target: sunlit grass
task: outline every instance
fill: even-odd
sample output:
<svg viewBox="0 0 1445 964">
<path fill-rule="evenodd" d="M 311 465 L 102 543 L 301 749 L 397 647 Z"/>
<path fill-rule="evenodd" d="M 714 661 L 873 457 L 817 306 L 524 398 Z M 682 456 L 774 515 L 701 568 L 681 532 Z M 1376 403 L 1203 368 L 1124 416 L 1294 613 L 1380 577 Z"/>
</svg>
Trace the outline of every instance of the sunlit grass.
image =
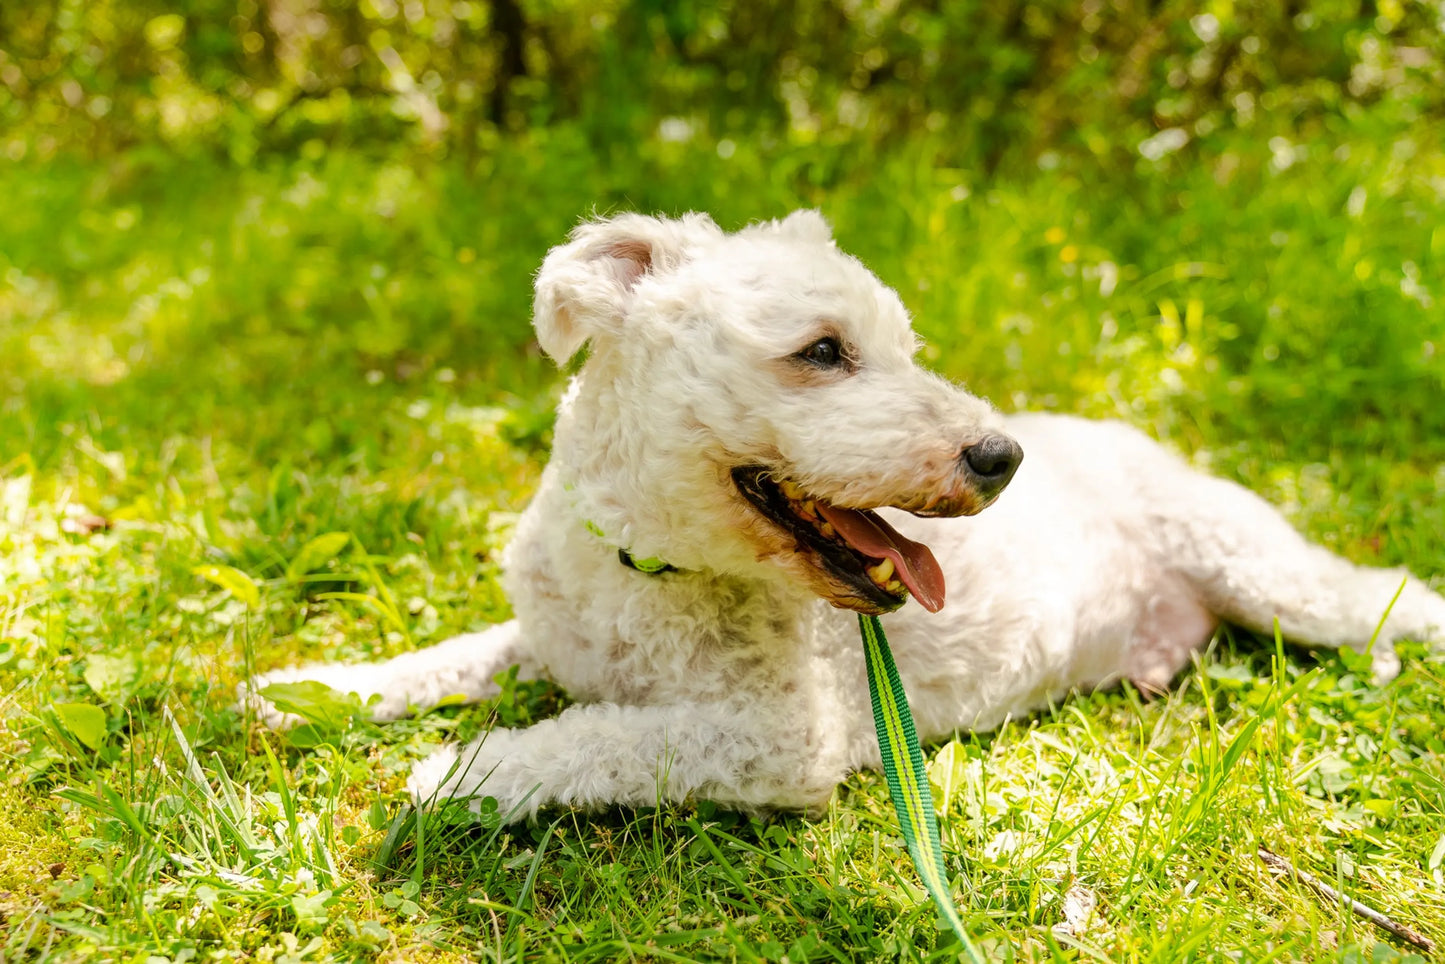
<svg viewBox="0 0 1445 964">
<path fill-rule="evenodd" d="M 566 696 L 543 684 L 511 685 L 497 706 L 444 710 L 379 729 L 342 716 L 289 740 L 258 729 L 230 705 L 249 667 L 385 656 L 507 617 L 495 560 L 544 463 L 559 378 L 529 343 L 530 272 L 574 219 L 596 205 L 713 210 L 726 227 L 811 203 L 914 309 L 930 363 L 1007 407 L 1046 407 L 1128 419 L 1276 500 L 1304 530 L 1346 555 L 1441 576 L 1445 478 L 1445 335 L 1433 282 L 1445 262 L 1441 155 L 1421 152 L 1404 168 L 1362 134 L 1345 160 L 1323 139 L 1285 171 L 1245 143 L 1105 181 L 1062 169 L 981 181 L 898 153 L 821 186 L 772 177 L 767 156 L 743 144 L 731 161 L 643 147 L 638 173 L 581 162 L 555 167 L 518 145 L 484 182 L 449 167 L 410 169 L 343 154 L 264 169 L 13 167 L 0 172 L 9 214 L 0 224 L 0 612 L 0 935 L 8 958 L 527 959 L 948 960 L 951 948 L 911 871 L 878 775 L 851 777 L 823 819 L 750 820 L 709 807 L 546 817 L 537 826 L 506 829 L 466 814 L 408 815 L 401 786 L 410 763 L 440 742 L 554 713 Z M 1387 960 L 1381 934 L 1257 862 L 1260 844 L 1432 937 L 1445 940 L 1445 680 L 1440 660 L 1415 649 L 1399 682 L 1374 688 L 1353 656 L 1311 657 L 1246 637 L 1226 640 L 1166 698 L 1145 702 L 1130 690 L 1088 695 L 990 735 L 966 736 L 929 752 L 961 909 L 987 946 L 1031 960 L 1321 959 L 1356 946 Z M 1065 902 L 1094 907 L 1066 932 Z"/>
</svg>

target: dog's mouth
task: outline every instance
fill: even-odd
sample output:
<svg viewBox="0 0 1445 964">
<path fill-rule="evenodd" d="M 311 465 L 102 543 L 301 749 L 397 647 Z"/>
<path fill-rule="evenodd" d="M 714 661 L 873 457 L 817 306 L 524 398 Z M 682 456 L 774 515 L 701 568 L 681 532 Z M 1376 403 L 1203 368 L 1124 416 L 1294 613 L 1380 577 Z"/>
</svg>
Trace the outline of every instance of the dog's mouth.
<svg viewBox="0 0 1445 964">
<path fill-rule="evenodd" d="M 849 587 L 852 597 L 834 600 L 834 604 L 867 612 L 889 612 L 903 605 L 910 594 L 932 613 L 944 606 L 945 585 L 942 571 L 928 546 L 909 540 L 870 509 L 844 508 L 810 495 L 794 482 L 776 479 L 768 467 L 753 465 L 734 468 L 731 475 L 739 491 L 765 518 L 794 537 L 800 551 L 806 551 L 837 581 Z"/>
</svg>

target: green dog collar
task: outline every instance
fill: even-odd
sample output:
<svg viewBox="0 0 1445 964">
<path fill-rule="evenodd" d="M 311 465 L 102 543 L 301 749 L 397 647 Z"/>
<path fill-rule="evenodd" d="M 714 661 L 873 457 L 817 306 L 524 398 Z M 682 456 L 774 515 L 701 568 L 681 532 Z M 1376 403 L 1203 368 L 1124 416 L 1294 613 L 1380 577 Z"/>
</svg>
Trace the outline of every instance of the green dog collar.
<svg viewBox="0 0 1445 964">
<path fill-rule="evenodd" d="M 618 552 L 619 560 L 623 565 L 642 573 L 649 575 L 657 575 L 665 573 L 678 571 L 674 566 L 656 557 L 638 559 L 626 550 L 619 548 Z"/>
<path fill-rule="evenodd" d="M 657 557 L 639 559 L 635 557 L 626 549 L 618 548 L 619 561 L 625 566 L 639 572 L 649 575 L 658 575 L 671 572 L 678 572 L 677 568 Z M 607 541 L 606 536 L 599 526 L 589 520 L 584 520 L 584 524 L 588 531 L 603 541 Z"/>
</svg>

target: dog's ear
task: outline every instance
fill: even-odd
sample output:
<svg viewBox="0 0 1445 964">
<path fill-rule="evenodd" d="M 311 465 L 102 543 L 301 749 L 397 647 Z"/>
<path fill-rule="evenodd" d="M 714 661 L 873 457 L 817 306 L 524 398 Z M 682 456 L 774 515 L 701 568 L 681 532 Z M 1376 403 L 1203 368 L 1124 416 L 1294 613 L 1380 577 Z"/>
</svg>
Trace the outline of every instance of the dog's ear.
<svg viewBox="0 0 1445 964">
<path fill-rule="evenodd" d="M 817 209 L 800 209 L 789 214 L 779 225 L 780 234 L 804 241 L 828 244 L 834 242 L 831 227 L 822 214 Z"/>
<path fill-rule="evenodd" d="M 544 260 L 535 283 L 534 325 L 539 345 L 559 365 L 563 365 L 591 339 L 604 332 L 616 330 L 627 313 L 634 288 L 644 276 L 663 274 L 674 269 L 686 258 L 689 245 L 703 237 L 720 237 L 722 233 L 706 214 L 688 214 L 679 220 L 663 219 L 634 214 L 625 214 L 581 224 L 572 232 L 569 242 L 553 249 Z"/>
<path fill-rule="evenodd" d="M 750 225 L 744 232 L 753 232 L 764 236 L 779 237 L 797 241 L 833 245 L 833 238 L 830 225 L 821 213 L 814 209 L 799 209 L 780 220 L 771 220 Z"/>
</svg>

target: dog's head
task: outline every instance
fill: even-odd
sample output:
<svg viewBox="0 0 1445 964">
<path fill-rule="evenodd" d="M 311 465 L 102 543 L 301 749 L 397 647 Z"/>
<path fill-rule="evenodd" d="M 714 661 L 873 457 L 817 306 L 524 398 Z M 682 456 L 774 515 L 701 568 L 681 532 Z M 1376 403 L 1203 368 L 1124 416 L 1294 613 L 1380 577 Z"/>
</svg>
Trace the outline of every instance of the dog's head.
<svg viewBox="0 0 1445 964">
<path fill-rule="evenodd" d="M 994 500 L 1012 476 L 1022 454 L 988 404 L 915 365 L 918 341 L 899 297 L 855 259 L 837 251 L 824 218 L 811 210 L 726 235 L 707 216 L 691 214 L 675 221 L 630 214 L 585 224 L 547 257 L 538 275 L 535 320 L 539 344 L 560 365 L 590 343 L 590 353 L 560 412 L 555 457 L 585 519 L 639 556 L 657 556 L 685 569 L 782 574 L 840 607 L 875 613 L 898 608 L 911 592 L 932 610 L 943 604 L 942 575 L 927 548 L 907 540 L 869 509 L 887 505 L 928 516 L 976 514 Z"/>
</svg>

